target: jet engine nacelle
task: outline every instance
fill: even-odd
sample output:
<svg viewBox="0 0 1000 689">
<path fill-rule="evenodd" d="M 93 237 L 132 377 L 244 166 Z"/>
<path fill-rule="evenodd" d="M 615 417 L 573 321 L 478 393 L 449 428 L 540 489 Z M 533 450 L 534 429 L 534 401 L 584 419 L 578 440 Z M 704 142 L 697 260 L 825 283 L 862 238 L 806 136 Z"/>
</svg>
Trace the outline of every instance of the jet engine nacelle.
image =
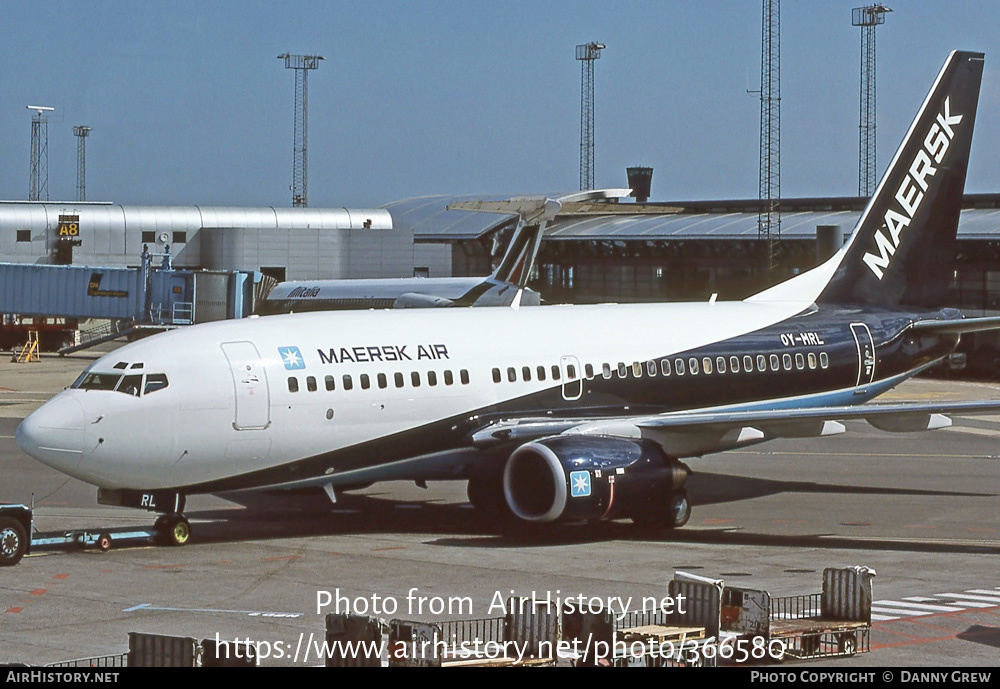
<svg viewBox="0 0 1000 689">
<path fill-rule="evenodd" d="M 527 443 L 516 449 L 507 461 L 503 478 L 504 497 L 511 512 L 520 519 L 530 522 L 543 522 L 610 519 L 635 516 L 655 508 L 655 503 L 666 500 L 672 491 L 680 488 L 689 473 L 687 466 L 666 456 L 657 444 L 644 440 L 630 440 L 600 436 L 567 435 L 550 437 Z"/>
<path fill-rule="evenodd" d="M 394 302 L 393 308 L 433 308 L 450 307 L 455 304 L 452 300 L 442 297 L 412 292 L 408 292 L 398 296 Z"/>
</svg>

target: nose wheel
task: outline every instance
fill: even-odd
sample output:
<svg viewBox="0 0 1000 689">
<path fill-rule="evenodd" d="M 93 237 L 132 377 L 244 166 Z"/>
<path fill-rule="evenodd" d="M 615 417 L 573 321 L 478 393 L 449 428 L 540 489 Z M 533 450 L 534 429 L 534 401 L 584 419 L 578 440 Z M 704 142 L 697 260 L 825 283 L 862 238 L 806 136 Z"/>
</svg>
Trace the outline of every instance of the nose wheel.
<svg viewBox="0 0 1000 689">
<path fill-rule="evenodd" d="M 189 541 L 191 533 L 191 527 L 189 521 L 181 514 L 164 514 L 157 518 L 154 528 L 158 542 L 165 545 L 176 546 L 183 546 Z"/>
</svg>

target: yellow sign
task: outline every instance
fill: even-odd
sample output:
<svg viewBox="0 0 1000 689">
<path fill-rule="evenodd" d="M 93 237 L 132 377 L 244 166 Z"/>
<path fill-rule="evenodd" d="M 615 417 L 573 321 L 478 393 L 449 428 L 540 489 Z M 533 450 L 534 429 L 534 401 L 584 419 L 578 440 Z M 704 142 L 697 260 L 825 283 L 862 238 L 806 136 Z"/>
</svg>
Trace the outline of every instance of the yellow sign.
<svg viewBox="0 0 1000 689">
<path fill-rule="evenodd" d="M 70 236 L 74 237 L 79 235 L 79 224 L 74 222 L 70 223 L 60 224 L 58 228 L 58 233 L 60 237 L 65 236 Z"/>
</svg>

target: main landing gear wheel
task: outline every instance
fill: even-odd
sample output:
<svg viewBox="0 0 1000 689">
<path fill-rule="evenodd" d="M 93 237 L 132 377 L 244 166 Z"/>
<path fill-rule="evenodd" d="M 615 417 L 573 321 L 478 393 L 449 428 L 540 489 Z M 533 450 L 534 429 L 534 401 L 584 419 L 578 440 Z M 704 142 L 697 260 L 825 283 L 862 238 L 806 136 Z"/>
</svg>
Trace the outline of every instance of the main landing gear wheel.
<svg viewBox="0 0 1000 689">
<path fill-rule="evenodd" d="M 154 527 L 159 541 L 164 544 L 174 546 L 184 546 L 188 541 L 191 534 L 191 529 L 189 521 L 182 515 L 176 514 L 171 515 L 162 515 L 156 519 Z"/>
<path fill-rule="evenodd" d="M 0 566 L 14 566 L 22 559 L 27 547 L 27 536 L 21 523 L 14 518 L 0 518 Z"/>
<path fill-rule="evenodd" d="M 467 491 L 469 501 L 477 511 L 481 512 L 486 517 L 494 520 L 504 516 L 509 512 L 507 508 L 503 490 L 502 478 L 491 479 L 483 478 L 475 478 L 469 480 Z"/>
<path fill-rule="evenodd" d="M 112 548 L 113 542 L 111 535 L 109 533 L 103 532 L 97 537 L 96 544 L 99 550 L 103 552 L 109 551 Z"/>
<path fill-rule="evenodd" d="M 691 504 L 686 490 L 683 488 L 670 492 L 664 502 L 652 504 L 640 514 L 634 515 L 632 519 L 634 523 L 643 528 L 652 529 L 670 529 L 682 527 L 688 523 L 691 515 Z"/>
</svg>

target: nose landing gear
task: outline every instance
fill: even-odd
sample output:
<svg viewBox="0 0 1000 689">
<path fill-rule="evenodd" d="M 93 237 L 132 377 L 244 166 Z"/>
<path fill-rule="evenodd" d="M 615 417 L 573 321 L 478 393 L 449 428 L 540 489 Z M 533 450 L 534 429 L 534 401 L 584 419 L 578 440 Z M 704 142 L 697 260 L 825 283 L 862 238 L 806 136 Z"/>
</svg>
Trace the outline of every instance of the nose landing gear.
<svg viewBox="0 0 1000 689">
<path fill-rule="evenodd" d="M 156 536 L 156 540 L 163 545 L 178 546 L 183 546 L 189 541 L 191 533 L 191 529 L 189 521 L 181 514 L 177 513 L 159 515 L 154 525 L 154 529 Z"/>
</svg>

